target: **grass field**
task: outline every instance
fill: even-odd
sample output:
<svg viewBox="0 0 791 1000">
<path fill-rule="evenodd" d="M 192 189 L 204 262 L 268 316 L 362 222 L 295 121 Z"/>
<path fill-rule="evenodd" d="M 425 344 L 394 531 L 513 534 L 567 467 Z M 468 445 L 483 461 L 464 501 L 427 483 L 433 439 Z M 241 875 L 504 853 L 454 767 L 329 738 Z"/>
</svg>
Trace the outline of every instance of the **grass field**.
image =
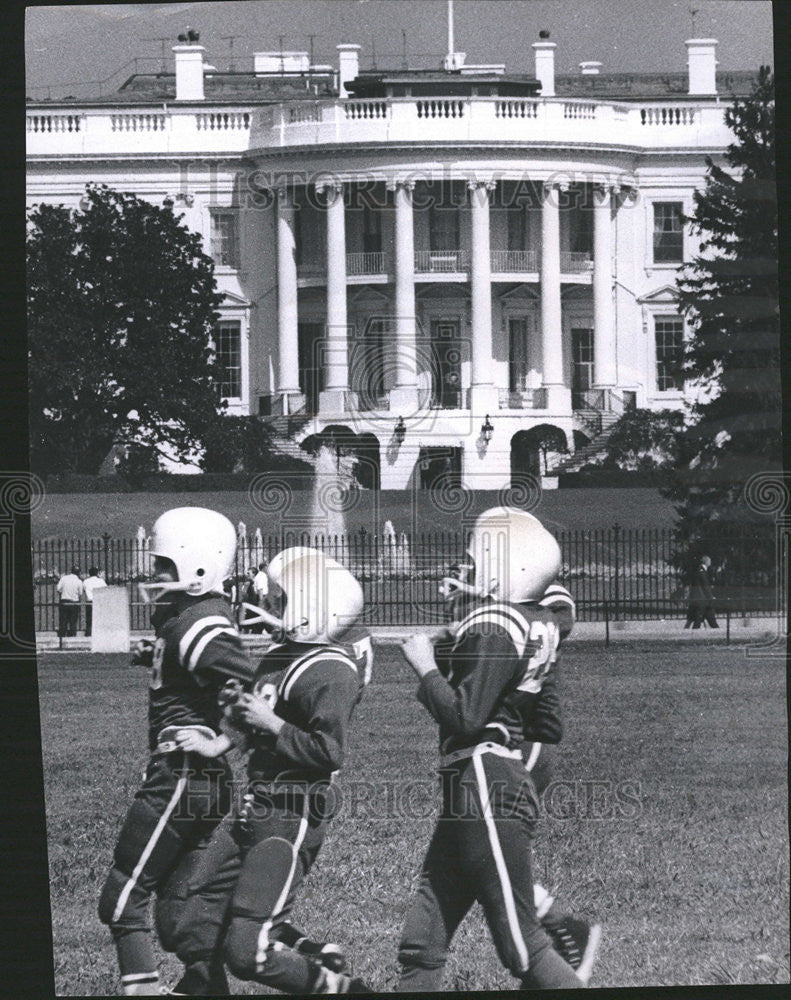
<svg viewBox="0 0 791 1000">
<path fill-rule="evenodd" d="M 535 877 L 581 914 L 602 920 L 606 933 L 591 985 L 610 986 L 789 982 L 786 714 L 784 663 L 746 658 L 744 646 L 635 642 L 608 649 L 593 643 L 570 643 L 565 658 L 566 733 L 553 784 L 547 791 L 535 852 Z M 113 949 L 94 912 L 116 833 L 144 765 L 145 678 L 122 657 L 52 654 L 40 657 L 39 666 L 57 994 L 107 995 L 118 990 Z M 375 680 L 357 712 L 342 782 L 348 793 L 354 780 L 372 782 L 372 799 L 357 792 L 356 806 L 341 810 L 294 914 L 309 931 L 345 943 L 355 971 L 381 992 L 394 989 L 397 978 L 396 949 L 404 914 L 434 819 L 435 726 L 413 698 L 415 683 L 395 648 L 378 649 Z M 456 937 L 445 988 L 461 990 L 513 988 L 514 982 L 500 967 L 478 909 L 472 911 Z M 412 783 L 410 817 L 391 807 L 394 788 Z M 176 963 L 164 957 L 163 978 L 176 976 Z"/>
<path fill-rule="evenodd" d="M 164 510 L 184 505 L 203 505 L 223 512 L 236 524 L 242 520 L 252 534 L 259 526 L 264 534 L 278 533 L 278 517 L 255 508 L 247 493 L 221 492 L 211 493 L 46 494 L 41 505 L 32 515 L 33 539 L 82 538 L 99 537 L 104 531 L 117 538 L 133 538 L 140 524 L 150 531 L 153 522 Z M 654 489 L 574 489 L 545 491 L 534 513 L 553 530 L 608 529 L 616 519 L 624 528 L 671 528 L 675 520 L 674 507 Z M 381 533 L 385 520 L 391 520 L 397 532 L 412 531 L 458 530 L 461 526 L 458 514 L 443 510 L 427 490 L 415 493 L 405 490 L 361 495 L 360 502 L 345 515 L 349 531 L 363 527 L 371 534 Z M 288 512 L 289 517 L 303 517 L 307 526 L 313 501 L 311 490 L 295 491 Z M 496 492 L 488 491 L 475 495 L 468 516 L 500 502 Z"/>
</svg>

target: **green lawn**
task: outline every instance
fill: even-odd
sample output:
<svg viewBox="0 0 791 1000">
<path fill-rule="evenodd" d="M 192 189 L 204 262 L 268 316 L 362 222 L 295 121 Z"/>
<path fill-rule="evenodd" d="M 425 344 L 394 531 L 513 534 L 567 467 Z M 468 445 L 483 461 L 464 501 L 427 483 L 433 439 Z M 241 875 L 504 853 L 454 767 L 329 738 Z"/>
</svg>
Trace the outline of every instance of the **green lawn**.
<svg viewBox="0 0 791 1000">
<path fill-rule="evenodd" d="M 82 538 L 100 537 L 104 531 L 117 538 L 133 538 L 141 524 L 149 532 L 155 519 L 166 509 L 184 505 L 202 505 L 224 512 L 236 525 L 241 519 L 252 534 L 258 527 L 265 534 L 279 531 L 278 517 L 255 508 L 247 493 L 221 492 L 211 493 L 46 494 L 41 505 L 32 515 L 33 539 Z M 676 516 L 672 504 L 652 489 L 573 489 L 545 491 L 534 513 L 553 530 L 607 529 L 617 520 L 625 528 L 671 528 Z M 459 530 L 462 526 L 459 512 L 446 510 L 425 491 L 414 494 L 406 490 L 361 495 L 360 502 L 346 515 L 349 531 L 363 527 L 370 533 L 381 533 L 385 520 L 391 520 L 397 532 L 412 531 Z M 294 492 L 288 514 L 299 519 L 297 527 L 301 530 L 311 511 L 313 494 L 307 490 Z M 476 493 L 466 517 L 502 502 L 496 491 Z"/>
<path fill-rule="evenodd" d="M 743 646 L 636 642 L 609 649 L 594 643 L 571 643 L 565 656 L 566 735 L 536 844 L 535 876 L 579 913 L 602 920 L 606 933 L 592 986 L 788 982 L 789 974 L 786 716 L 784 666 L 780 661 L 747 659 Z M 397 979 L 396 949 L 404 914 L 432 825 L 434 802 L 435 729 L 413 696 L 415 685 L 397 650 L 378 649 L 375 680 L 357 712 L 342 786 L 356 800 L 337 817 L 294 915 L 311 933 L 330 936 L 346 945 L 355 970 L 379 990 L 393 990 Z M 57 994 L 111 994 L 118 989 L 113 948 L 94 911 L 118 827 L 144 766 L 145 678 L 121 657 L 53 654 L 40 657 L 40 684 Z M 477 908 L 458 932 L 446 979 L 447 989 L 513 988 L 514 982 L 500 967 Z M 411 787 L 411 810 L 406 818 L 393 789 Z M 176 964 L 164 958 L 164 978 L 176 975 Z M 352 783 L 373 782 L 366 794 Z"/>
</svg>

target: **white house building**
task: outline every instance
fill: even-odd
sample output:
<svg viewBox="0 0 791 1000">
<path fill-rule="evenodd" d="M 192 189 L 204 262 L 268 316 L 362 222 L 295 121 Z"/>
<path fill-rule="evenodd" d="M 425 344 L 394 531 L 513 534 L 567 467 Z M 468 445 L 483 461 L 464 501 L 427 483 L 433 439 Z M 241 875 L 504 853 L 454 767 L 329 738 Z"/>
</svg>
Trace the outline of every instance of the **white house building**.
<svg viewBox="0 0 791 1000">
<path fill-rule="evenodd" d="M 28 200 L 78 205 L 87 181 L 100 182 L 173 207 L 204 239 L 225 297 L 215 343 L 231 412 L 268 416 L 297 441 L 330 427 L 343 430 L 360 454 L 364 484 L 399 489 L 451 468 L 473 487 L 494 488 L 535 461 L 530 429 L 548 425 L 562 430 L 571 451 L 602 432 L 625 407 L 680 407 L 685 391 L 673 368 L 685 333 L 674 290 L 676 268 L 696 253 L 696 242 L 681 218 L 693 210 L 693 192 L 704 185 L 707 154 L 717 161 L 732 138 L 723 118 L 728 103 L 751 89 L 750 72 L 718 73 L 715 39 L 686 40 L 687 72 L 607 74 L 599 62 L 584 62 L 573 76 L 555 74 L 555 43 L 544 37 L 533 44 L 534 75 L 507 73 L 502 65 L 468 65 L 464 53 L 450 52 L 439 70 L 359 71 L 359 45 L 338 45 L 337 67 L 311 65 L 305 52 L 256 53 L 252 72 L 220 72 L 206 64 L 202 44 L 175 44 L 175 72 L 133 75 L 113 96 L 89 101 L 27 101 Z"/>
</svg>

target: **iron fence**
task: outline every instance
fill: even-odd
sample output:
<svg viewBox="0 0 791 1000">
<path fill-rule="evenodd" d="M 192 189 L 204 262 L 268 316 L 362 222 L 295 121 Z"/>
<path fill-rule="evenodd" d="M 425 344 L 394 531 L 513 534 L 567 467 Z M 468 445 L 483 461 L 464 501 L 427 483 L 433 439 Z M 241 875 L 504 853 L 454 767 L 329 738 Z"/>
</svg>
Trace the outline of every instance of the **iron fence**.
<svg viewBox="0 0 791 1000">
<path fill-rule="evenodd" d="M 752 616 L 783 614 L 778 601 L 775 546 L 771 527 L 720 526 L 696 542 L 694 550 L 684 551 L 671 529 L 622 529 L 616 525 L 606 529 L 556 532 L 563 558 L 560 579 L 575 597 L 580 621 L 637 620 L 683 617 L 686 613 L 687 556 L 707 552 L 711 557 L 716 610 Z M 366 596 L 365 622 L 374 625 L 414 625 L 445 621 L 446 612 L 437 585 L 445 570 L 463 555 L 467 537 L 461 532 L 402 533 L 397 536 L 373 535 L 364 531 L 345 535 L 326 536 L 288 530 L 277 535 L 256 535 L 241 540 L 237 551 L 233 594 L 241 601 L 250 570 L 291 545 L 311 545 L 336 558 L 360 580 Z M 36 541 L 32 547 L 35 623 L 38 633 L 58 630 L 57 579 L 74 565 L 85 575 L 91 566 L 103 569 L 108 583 L 128 586 L 132 630 L 149 629 L 149 607 L 140 599 L 136 584 L 150 579 L 150 559 L 146 541 L 135 539 L 116 539 L 106 535 L 94 539 Z M 79 631 L 85 629 L 85 607 L 81 608 Z"/>
</svg>

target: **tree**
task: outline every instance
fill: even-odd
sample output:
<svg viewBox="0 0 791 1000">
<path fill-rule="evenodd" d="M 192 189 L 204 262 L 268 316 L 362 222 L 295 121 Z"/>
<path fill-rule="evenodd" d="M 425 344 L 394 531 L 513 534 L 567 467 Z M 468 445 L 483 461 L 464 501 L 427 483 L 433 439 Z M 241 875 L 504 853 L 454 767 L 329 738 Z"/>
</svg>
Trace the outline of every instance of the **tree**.
<svg viewBox="0 0 791 1000">
<path fill-rule="evenodd" d="M 681 412 L 667 409 L 656 411 L 644 409 L 632 409 L 626 411 L 612 428 L 606 443 L 606 463 L 625 470 L 653 470 L 675 466 L 680 452 L 680 436 L 684 422 L 684 416 Z"/>
<path fill-rule="evenodd" d="M 210 422 L 203 433 L 203 451 L 199 463 L 205 473 L 243 473 L 252 474 L 267 470 L 312 472 L 308 462 L 277 451 L 275 445 L 275 432 L 270 424 L 255 416 L 236 416 L 221 414 Z"/>
<path fill-rule="evenodd" d="M 680 306 L 692 331 L 680 366 L 684 376 L 698 387 L 698 401 L 690 408 L 689 423 L 680 440 L 680 467 L 668 495 L 678 503 L 680 537 L 693 543 L 709 521 L 743 517 L 742 499 L 745 482 L 754 472 L 779 466 L 781 455 L 781 415 L 777 200 L 775 184 L 774 83 L 770 69 L 762 67 L 752 94 L 746 100 L 736 100 L 725 112 L 725 120 L 737 138 L 724 153 L 728 171 L 708 158 L 706 189 L 695 194 L 695 212 L 690 222 L 702 238 L 700 255 L 681 271 L 677 282 Z"/>
<path fill-rule="evenodd" d="M 548 475 L 548 459 L 550 453 L 561 454 L 568 454 L 568 446 L 565 433 L 559 428 L 553 425 L 545 424 L 540 424 L 525 432 L 524 441 L 524 447 L 533 450 L 538 451 L 543 458 L 544 470 L 544 475 Z"/>
<path fill-rule="evenodd" d="M 94 473 L 114 443 L 183 458 L 199 446 L 205 425 L 224 407 L 216 388 L 217 369 L 211 344 L 222 296 L 216 290 L 212 260 L 203 253 L 200 236 L 187 230 L 171 211 L 101 185 L 88 185 L 79 210 L 42 204 L 29 212 L 27 247 L 31 465 L 36 471 Z"/>
</svg>

